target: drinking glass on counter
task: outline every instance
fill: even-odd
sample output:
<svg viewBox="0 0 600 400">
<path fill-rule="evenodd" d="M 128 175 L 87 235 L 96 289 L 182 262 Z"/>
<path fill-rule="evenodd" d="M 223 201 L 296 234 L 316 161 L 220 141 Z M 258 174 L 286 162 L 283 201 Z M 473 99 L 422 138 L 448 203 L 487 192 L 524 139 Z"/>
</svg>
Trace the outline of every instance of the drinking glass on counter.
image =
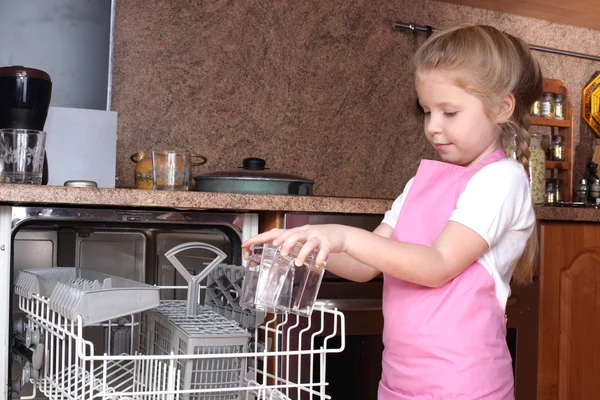
<svg viewBox="0 0 600 400">
<path fill-rule="evenodd" d="M 153 189 L 158 190 L 185 191 L 189 190 L 190 170 L 190 153 L 181 151 L 161 150 L 152 152 L 153 160 L 153 174 L 154 176 Z"/>
<path fill-rule="evenodd" d="M 45 152 L 46 132 L 37 130 L 25 129 L 0 129 L 0 166 L 3 170 L 0 174 L 0 181 L 4 183 L 31 184 L 41 185 L 42 179 Z"/>
</svg>

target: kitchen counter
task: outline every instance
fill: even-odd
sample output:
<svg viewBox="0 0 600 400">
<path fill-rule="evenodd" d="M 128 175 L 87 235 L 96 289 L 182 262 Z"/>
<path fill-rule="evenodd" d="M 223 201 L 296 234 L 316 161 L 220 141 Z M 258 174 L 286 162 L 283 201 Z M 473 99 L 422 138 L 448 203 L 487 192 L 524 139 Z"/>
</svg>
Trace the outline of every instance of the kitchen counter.
<svg viewBox="0 0 600 400">
<path fill-rule="evenodd" d="M 545 206 L 535 206 L 535 210 L 536 216 L 539 221 L 561 221 L 594 222 L 600 222 L 600 210 L 592 207 L 587 208 L 585 207 L 567 207 Z"/>
<path fill-rule="evenodd" d="M 129 189 L 85 188 L 54 186 L 0 184 L 0 204 L 54 205 L 103 206 L 115 207 L 213 210 L 272 211 L 284 211 L 361 214 L 382 214 L 391 207 L 393 199 L 376 199 L 314 196 L 270 195 L 194 192 L 177 192 Z M 567 221 L 600 222 L 600 209 L 572 207 L 535 206 L 535 212 L 539 221 Z"/>
<path fill-rule="evenodd" d="M 129 189 L 85 188 L 54 186 L 0 184 L 0 204 L 54 205 L 103 206 L 145 208 L 189 209 L 202 210 L 287 211 L 367 214 L 383 214 L 391 205 L 394 200 L 311 196 L 237 194 L 229 193 L 177 192 Z"/>
</svg>

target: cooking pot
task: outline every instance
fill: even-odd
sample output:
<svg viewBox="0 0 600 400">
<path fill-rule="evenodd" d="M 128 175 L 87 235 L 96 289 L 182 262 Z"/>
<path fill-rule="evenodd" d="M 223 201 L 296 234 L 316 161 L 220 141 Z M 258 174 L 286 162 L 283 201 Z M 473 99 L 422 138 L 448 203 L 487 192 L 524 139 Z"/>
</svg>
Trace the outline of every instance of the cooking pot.
<svg viewBox="0 0 600 400">
<path fill-rule="evenodd" d="M 235 170 L 211 172 L 195 176 L 194 177 L 196 191 L 211 192 L 243 193 L 258 194 L 275 194 L 312 195 L 312 189 L 314 181 L 295 175 L 268 170 L 265 160 L 260 158 L 244 158 L 242 166 Z"/>
</svg>

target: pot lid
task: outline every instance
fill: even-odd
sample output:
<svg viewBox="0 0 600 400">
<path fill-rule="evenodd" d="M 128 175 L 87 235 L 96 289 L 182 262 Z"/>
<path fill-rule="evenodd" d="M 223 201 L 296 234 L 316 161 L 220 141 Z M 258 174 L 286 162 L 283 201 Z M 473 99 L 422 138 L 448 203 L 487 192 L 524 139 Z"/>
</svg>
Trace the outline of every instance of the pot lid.
<svg viewBox="0 0 600 400">
<path fill-rule="evenodd" d="M 0 67 L 0 77 L 15 77 L 34 78 L 46 80 L 51 81 L 50 75 L 44 71 L 38 69 L 30 68 L 18 65 L 10 66 Z"/>
<path fill-rule="evenodd" d="M 242 167 L 238 167 L 238 169 L 227 171 L 215 171 L 202 174 L 194 177 L 194 180 L 213 179 L 231 179 L 266 180 L 289 181 L 312 183 L 315 183 L 312 180 L 296 175 L 269 170 L 266 166 L 266 160 L 259 158 L 245 158 L 242 163 Z"/>
</svg>

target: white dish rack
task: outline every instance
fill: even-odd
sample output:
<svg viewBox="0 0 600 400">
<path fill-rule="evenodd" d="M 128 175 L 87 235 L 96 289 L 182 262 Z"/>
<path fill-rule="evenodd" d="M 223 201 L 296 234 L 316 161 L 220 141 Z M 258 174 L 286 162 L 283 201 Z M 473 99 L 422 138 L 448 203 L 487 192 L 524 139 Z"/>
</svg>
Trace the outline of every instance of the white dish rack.
<svg viewBox="0 0 600 400">
<path fill-rule="evenodd" d="M 199 247 L 214 250 L 218 257 L 198 276 L 187 276 L 191 295 L 188 301 L 164 301 L 156 308 L 115 320 L 116 316 L 106 321 L 91 324 L 81 315 L 72 315 L 53 308 L 52 293 L 18 292 L 19 307 L 26 315 L 25 329 L 28 337 L 27 345 L 32 351 L 32 359 L 24 364 L 23 381 L 34 384 L 34 394 L 22 400 L 37 398 L 37 391 L 52 400 L 145 400 L 156 399 L 181 400 L 328 399 L 326 376 L 326 355 L 343 351 L 345 343 L 344 314 L 317 305 L 311 318 L 306 318 L 291 314 L 272 316 L 254 330 L 248 330 L 190 299 L 199 299 L 198 285 L 226 256 L 219 250 L 203 243 L 188 243 L 172 248 L 167 257 L 178 270 L 184 267 L 175 259 L 175 254 L 190 248 Z M 104 326 L 110 334 L 117 325 L 129 327 L 129 348 L 135 350 L 130 354 L 99 353 L 85 336 L 83 326 L 98 325 Z M 158 334 L 161 329 L 165 337 Z"/>
</svg>

